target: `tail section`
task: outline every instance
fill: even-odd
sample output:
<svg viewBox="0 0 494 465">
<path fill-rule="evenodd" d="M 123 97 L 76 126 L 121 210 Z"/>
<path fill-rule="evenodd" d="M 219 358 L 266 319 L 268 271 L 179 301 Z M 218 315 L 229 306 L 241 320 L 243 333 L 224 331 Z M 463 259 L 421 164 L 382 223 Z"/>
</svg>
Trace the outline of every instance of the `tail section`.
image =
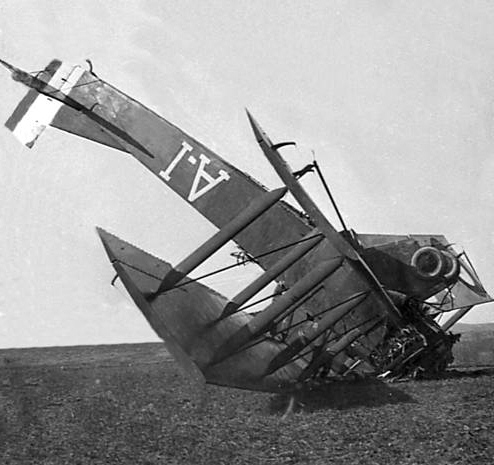
<svg viewBox="0 0 494 465">
<path fill-rule="evenodd" d="M 6 127 L 11 130 L 16 138 L 23 144 L 31 148 L 42 133 L 52 122 L 57 114 L 63 106 L 62 101 L 49 97 L 50 91 L 45 94 L 31 88 L 19 104 L 5 124 Z M 39 85 L 45 84 L 47 89 L 57 90 L 63 94 L 67 95 L 80 79 L 85 70 L 79 66 L 73 66 L 54 59 L 47 67 L 35 77 Z"/>
</svg>

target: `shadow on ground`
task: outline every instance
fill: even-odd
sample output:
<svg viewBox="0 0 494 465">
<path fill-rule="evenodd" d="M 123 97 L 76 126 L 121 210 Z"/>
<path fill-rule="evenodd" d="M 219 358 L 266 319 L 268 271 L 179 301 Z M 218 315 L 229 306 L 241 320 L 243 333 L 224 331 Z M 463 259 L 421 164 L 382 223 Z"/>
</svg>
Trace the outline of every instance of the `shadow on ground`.
<svg viewBox="0 0 494 465">
<path fill-rule="evenodd" d="M 342 410 L 365 406 L 366 407 L 375 407 L 389 404 L 410 403 L 417 403 L 412 397 L 398 388 L 389 385 L 391 384 L 376 380 L 367 380 L 365 381 L 359 381 L 345 382 L 341 381 L 299 392 L 295 394 L 296 404 L 295 411 L 302 409 L 305 411 L 312 412 L 319 410 L 330 409 Z M 291 396 L 284 394 L 272 398 L 270 406 L 270 413 L 277 414 L 284 412 L 287 408 Z"/>
<path fill-rule="evenodd" d="M 460 368 L 461 369 L 453 368 L 449 369 L 441 376 L 436 379 L 447 378 L 477 378 L 483 376 L 494 376 L 494 367 L 488 366 L 490 367 L 484 367 L 480 368 L 476 367 Z"/>
</svg>

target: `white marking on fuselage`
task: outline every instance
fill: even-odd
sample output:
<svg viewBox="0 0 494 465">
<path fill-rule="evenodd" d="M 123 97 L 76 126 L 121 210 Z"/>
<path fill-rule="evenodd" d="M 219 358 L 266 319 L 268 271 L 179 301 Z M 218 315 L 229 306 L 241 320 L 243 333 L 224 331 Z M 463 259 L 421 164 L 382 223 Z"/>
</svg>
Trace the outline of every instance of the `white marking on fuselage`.
<svg viewBox="0 0 494 465">
<path fill-rule="evenodd" d="M 172 171 L 184 156 L 186 153 L 191 152 L 193 148 L 185 141 L 183 141 L 181 150 L 180 150 L 172 161 L 164 171 L 162 169 L 159 173 L 160 176 L 167 181 L 170 181 Z"/>
<path fill-rule="evenodd" d="M 188 195 L 187 200 L 191 202 L 195 201 L 216 186 L 222 181 L 231 179 L 229 175 L 226 171 L 220 169 L 216 178 L 206 172 L 205 168 L 211 161 L 208 157 L 201 153 L 199 156 L 200 161 L 192 183 L 191 189 Z M 179 151 L 165 170 L 159 171 L 159 176 L 168 182 L 171 180 L 173 171 L 186 154 L 191 152 L 193 148 L 190 144 L 183 140 L 181 149 Z M 193 155 L 189 155 L 187 161 L 194 166 L 197 164 L 197 158 Z M 203 187 L 199 188 L 200 181 L 205 181 L 206 183 Z"/>
<path fill-rule="evenodd" d="M 210 163 L 210 159 L 203 154 L 199 154 L 200 161 L 199 166 L 195 175 L 191 190 L 187 200 L 191 202 L 195 201 L 220 183 L 221 181 L 230 179 L 229 174 L 223 170 L 219 170 L 219 174 L 218 177 L 214 178 L 209 174 L 205 170 L 205 166 Z M 200 189 L 198 189 L 199 184 L 201 180 L 204 180 L 208 183 Z"/>
</svg>

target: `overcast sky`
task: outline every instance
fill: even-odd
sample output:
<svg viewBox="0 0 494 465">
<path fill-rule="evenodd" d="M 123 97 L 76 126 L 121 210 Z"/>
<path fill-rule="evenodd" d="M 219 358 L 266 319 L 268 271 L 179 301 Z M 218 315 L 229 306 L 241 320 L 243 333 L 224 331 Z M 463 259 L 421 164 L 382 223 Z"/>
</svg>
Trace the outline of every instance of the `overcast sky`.
<svg viewBox="0 0 494 465">
<path fill-rule="evenodd" d="M 494 293 L 494 82 L 494 3 L 487 1 L 251 1 L 247 2 L 134 0 L 130 1 L 2 0 L 0 7 L 0 56 L 28 71 L 40 70 L 54 57 L 76 64 L 90 57 L 99 76 L 146 104 L 270 188 L 281 185 L 259 151 L 243 110 L 248 107 L 274 141 L 297 140 L 298 149 L 284 151 L 294 169 L 309 163 L 313 149 L 349 225 L 359 232 L 392 233 L 440 233 L 466 249 L 487 289 Z M 49 128 L 31 151 L 20 145 L 6 128 L 0 128 L 0 347 L 132 342 L 157 339 L 121 287 L 109 286 L 114 274 L 93 227 L 99 225 L 174 264 L 214 232 L 213 228 L 135 160 L 119 152 Z M 5 122 L 26 90 L 1 72 L 0 122 Z M 215 278 L 211 283 L 223 292 L 232 294 L 256 272 L 247 266 L 234 275 Z M 486 305 L 471 312 L 464 322 L 494 321 L 494 305 Z M 313 185 L 311 193 L 331 219 L 335 219 L 320 186 Z M 223 253 L 210 267 L 224 263 L 229 254 Z"/>
</svg>

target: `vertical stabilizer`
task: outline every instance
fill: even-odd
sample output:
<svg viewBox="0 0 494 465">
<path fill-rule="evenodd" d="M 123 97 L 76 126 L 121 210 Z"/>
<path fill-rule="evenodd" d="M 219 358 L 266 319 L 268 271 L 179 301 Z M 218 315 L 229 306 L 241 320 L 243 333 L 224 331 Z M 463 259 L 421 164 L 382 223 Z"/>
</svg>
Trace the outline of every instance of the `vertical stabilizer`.
<svg viewBox="0 0 494 465">
<path fill-rule="evenodd" d="M 6 123 L 5 126 L 12 131 L 16 138 L 30 149 L 38 138 L 51 123 L 63 105 L 61 101 L 50 97 L 48 91 L 47 94 L 40 93 L 32 87 L 16 108 L 11 116 Z M 42 83 L 46 83 L 48 89 L 57 90 L 66 95 L 70 92 L 72 88 L 76 85 L 85 70 L 79 66 L 74 66 L 55 60 L 49 64 L 47 68 L 38 75 L 37 79 Z"/>
</svg>

